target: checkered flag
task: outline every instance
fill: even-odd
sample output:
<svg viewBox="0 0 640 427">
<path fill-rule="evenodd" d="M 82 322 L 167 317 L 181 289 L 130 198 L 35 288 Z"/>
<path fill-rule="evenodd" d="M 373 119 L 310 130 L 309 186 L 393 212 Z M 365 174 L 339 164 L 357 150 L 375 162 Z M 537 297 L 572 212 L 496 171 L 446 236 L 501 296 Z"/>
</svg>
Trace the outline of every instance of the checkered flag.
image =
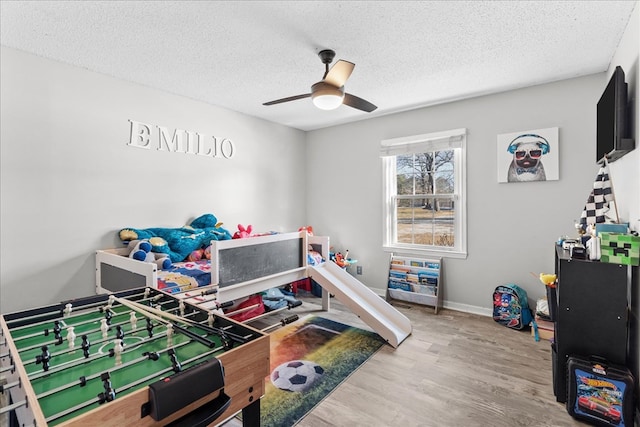
<svg viewBox="0 0 640 427">
<path fill-rule="evenodd" d="M 611 182 L 609 176 L 609 170 L 608 165 L 605 161 L 605 165 L 600 168 L 589 197 L 581 215 L 580 222 L 584 229 L 589 224 L 604 223 L 606 218 L 605 216 L 609 209 L 609 203 L 614 200 Z"/>
</svg>

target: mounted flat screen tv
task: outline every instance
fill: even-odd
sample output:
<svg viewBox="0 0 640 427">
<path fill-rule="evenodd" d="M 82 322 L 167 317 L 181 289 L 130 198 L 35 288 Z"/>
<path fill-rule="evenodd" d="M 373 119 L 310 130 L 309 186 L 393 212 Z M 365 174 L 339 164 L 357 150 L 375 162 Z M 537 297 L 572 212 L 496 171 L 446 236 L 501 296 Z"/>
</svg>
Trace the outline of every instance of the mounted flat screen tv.
<svg viewBox="0 0 640 427">
<path fill-rule="evenodd" d="M 623 69 L 619 66 L 617 66 L 604 91 L 600 99 L 597 104 L 597 163 L 603 163 L 605 155 L 609 163 L 613 162 L 626 154 L 635 148 L 634 140 L 629 137 L 629 120 L 627 100 L 627 86 Z"/>
</svg>

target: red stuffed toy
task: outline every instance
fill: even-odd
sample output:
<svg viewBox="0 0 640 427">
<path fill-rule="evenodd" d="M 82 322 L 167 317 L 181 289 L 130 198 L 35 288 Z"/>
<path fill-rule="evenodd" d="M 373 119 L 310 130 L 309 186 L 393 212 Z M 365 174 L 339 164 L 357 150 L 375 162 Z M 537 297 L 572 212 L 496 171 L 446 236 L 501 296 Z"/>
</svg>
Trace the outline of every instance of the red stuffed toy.
<svg viewBox="0 0 640 427">
<path fill-rule="evenodd" d="M 248 225 L 246 228 L 240 224 L 238 224 L 238 231 L 236 231 L 232 237 L 234 239 L 238 239 L 251 237 L 252 227 L 252 225 Z"/>
<path fill-rule="evenodd" d="M 309 236 L 314 236 L 313 229 L 313 227 L 311 226 L 303 226 L 298 229 L 298 231 L 306 231 Z"/>
</svg>

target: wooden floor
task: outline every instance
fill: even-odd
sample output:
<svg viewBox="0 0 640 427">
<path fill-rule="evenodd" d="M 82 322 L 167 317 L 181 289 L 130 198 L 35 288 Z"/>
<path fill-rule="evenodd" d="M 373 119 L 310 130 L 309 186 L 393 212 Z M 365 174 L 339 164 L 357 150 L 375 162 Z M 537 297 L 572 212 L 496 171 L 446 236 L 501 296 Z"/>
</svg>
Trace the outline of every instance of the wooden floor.
<svg viewBox="0 0 640 427">
<path fill-rule="evenodd" d="M 562 404 L 556 402 L 552 387 L 551 358 L 550 342 L 546 341 L 535 342 L 529 331 L 516 331 L 497 324 L 491 318 L 443 309 L 436 315 L 431 308 L 398 301 L 392 303 L 412 321 L 413 332 L 396 350 L 387 344 L 296 425 L 302 427 L 343 426 L 478 426 L 486 427 L 543 426 L 578 426 L 587 425 L 571 418 Z M 346 308 L 332 298 L 331 312 L 321 312 L 319 304 L 320 298 L 298 295 L 305 303 L 294 311 L 300 315 L 315 314 L 365 329 L 371 329 Z M 235 421 L 225 423 L 225 427 L 241 425 Z M 288 311 L 283 313 L 282 317 L 292 314 Z"/>
</svg>

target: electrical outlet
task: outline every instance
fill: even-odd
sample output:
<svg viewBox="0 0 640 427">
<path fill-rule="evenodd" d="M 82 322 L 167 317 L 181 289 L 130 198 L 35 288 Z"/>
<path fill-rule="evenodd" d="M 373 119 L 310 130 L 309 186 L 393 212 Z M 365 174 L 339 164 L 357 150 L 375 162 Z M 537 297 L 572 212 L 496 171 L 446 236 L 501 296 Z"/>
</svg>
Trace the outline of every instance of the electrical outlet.
<svg viewBox="0 0 640 427">
<path fill-rule="evenodd" d="M 362 275 L 362 266 L 357 266 L 356 271 L 357 275 Z"/>
</svg>

